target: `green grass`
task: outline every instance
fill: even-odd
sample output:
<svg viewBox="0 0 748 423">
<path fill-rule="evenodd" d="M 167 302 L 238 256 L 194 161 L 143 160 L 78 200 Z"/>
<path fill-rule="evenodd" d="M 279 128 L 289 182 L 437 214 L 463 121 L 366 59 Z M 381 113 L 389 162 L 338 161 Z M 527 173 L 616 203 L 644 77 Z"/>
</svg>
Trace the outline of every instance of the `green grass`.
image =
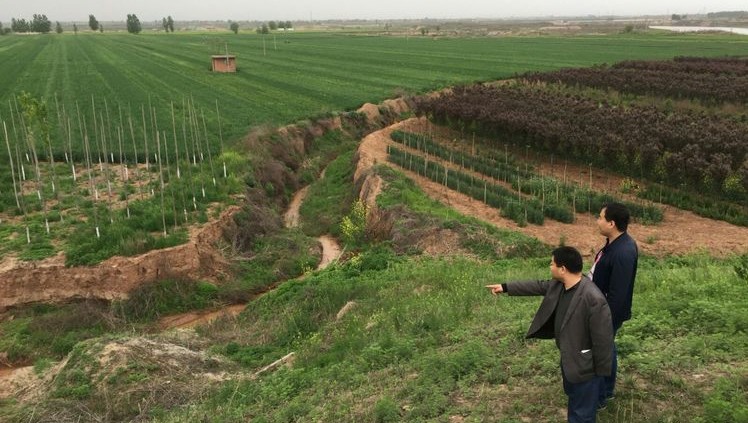
<svg viewBox="0 0 748 423">
<path fill-rule="evenodd" d="M 302 223 L 303 232 L 311 236 L 319 236 L 330 233 L 340 238 L 340 223 L 344 216 L 349 210 L 354 197 L 353 176 L 355 164 L 353 160 L 354 152 L 350 151 L 340 155 L 327 166 L 324 177 L 313 184 L 299 210 Z"/>
<path fill-rule="evenodd" d="M 710 56 L 743 53 L 748 43 L 744 38 L 720 35 L 632 35 L 552 37 L 448 38 L 359 36 L 300 32 L 277 37 L 277 43 L 268 42 L 264 54 L 262 37 L 255 34 L 172 34 L 168 36 L 153 34 L 134 36 L 122 34 L 72 34 L 0 37 L 0 117 L 9 122 L 8 100 L 22 90 L 47 99 L 54 122 L 54 96 L 72 114 L 77 101 L 83 112 L 90 109 L 92 95 L 96 97 L 98 110 L 103 112 L 103 100 L 107 99 L 111 118 L 116 121 L 118 108 L 134 116 L 136 132 L 139 124 L 141 105 L 153 104 L 162 128 L 171 132 L 171 101 L 180 115 L 183 100 L 191 99 L 197 107 L 204 110 L 213 146 L 217 143 L 216 99 L 219 103 L 224 139 L 235 141 L 245 134 L 249 127 L 262 124 L 278 125 L 333 111 L 354 109 L 366 102 L 377 102 L 402 90 L 420 92 L 471 81 L 499 79 L 530 70 L 547 70 L 631 59 L 662 59 L 679 55 Z M 235 74 L 214 74 L 209 71 L 209 56 L 226 43 L 237 56 L 239 71 Z"/>
<path fill-rule="evenodd" d="M 158 421 L 176 422 L 210 414 L 215 422 L 247 420 L 273 422 L 300 420 L 323 421 L 444 421 L 455 415 L 470 421 L 560 421 L 565 404 L 558 366 L 558 352 L 552 342 L 523 339 L 540 299 L 490 296 L 483 284 L 519 278 L 547 276 L 547 258 L 502 260 L 489 264 L 460 260 L 426 259 L 402 260 L 381 250 L 297 282 L 289 282 L 256 302 L 243 316 L 245 332 L 236 341 L 250 345 L 227 347 L 230 356 L 253 368 L 293 351 L 298 355 L 291 368 L 283 368 L 256 380 L 232 381 L 202 403 L 162 416 Z M 730 269 L 734 261 L 718 261 L 702 255 L 668 259 L 643 259 L 635 294 L 634 319 L 625 324 L 619 335 L 621 374 L 618 396 L 609 409 L 600 414 L 600 422 L 717 421 L 741 421 L 748 408 L 746 397 L 746 331 L 748 303 L 740 293 L 746 286 Z M 334 315 L 350 300 L 357 305 L 339 320 Z M 719 407 L 730 402 L 732 408 Z"/>
<path fill-rule="evenodd" d="M 414 182 L 400 172 L 380 164 L 375 171 L 385 179 L 387 187 L 377 198 L 377 203 L 382 209 L 392 211 L 398 218 L 395 222 L 393 231 L 403 239 L 407 240 L 416 238 L 418 232 L 424 228 L 441 228 L 454 230 L 460 235 L 461 245 L 468 251 L 483 259 L 497 259 L 509 257 L 534 257 L 545 254 L 549 248 L 536 239 L 517 232 L 496 227 L 471 217 L 464 216 L 450 207 L 430 198 L 419 189 Z M 402 205 L 406 207 L 406 212 L 401 210 Z"/>
<path fill-rule="evenodd" d="M 548 277 L 548 250 L 537 244 L 512 258 L 490 256 L 490 261 L 399 256 L 386 244 L 370 246 L 343 263 L 285 283 L 250 304 L 237 322 L 220 322 L 199 331 L 201 344 L 252 372 L 292 351 L 297 354 L 292 366 L 280 368 L 255 379 L 242 378 L 226 381 L 209 395 L 184 399 L 184 407 L 161 408 L 156 400 L 146 409 L 111 410 L 126 419 L 142 412 L 155 422 L 195 421 L 207 416 L 217 422 L 353 421 L 358 422 L 406 421 L 437 422 L 460 416 L 467 421 L 560 421 L 565 404 L 558 367 L 558 352 L 553 342 L 523 339 L 540 299 L 489 295 L 483 285 L 507 280 Z M 748 357 L 748 301 L 742 293 L 748 285 L 745 257 L 717 260 L 703 254 L 662 259 L 642 257 L 636 285 L 633 317 L 619 333 L 620 381 L 617 399 L 598 418 L 603 423 L 682 421 L 715 422 L 742 422 L 748 409 L 747 386 Z M 224 298 L 231 287 L 166 283 L 152 285 L 133 297 L 120 329 L 102 326 L 106 320 L 91 310 L 44 306 L 1 325 L 0 349 L 7 351 L 12 342 L 43 368 L 65 351 L 72 351 L 73 362 L 89 356 L 78 365 L 70 365 L 55 386 L 50 400 L 32 411 L 42 419 L 46 411 L 93 398 L 97 386 L 88 369 L 96 359 L 80 340 L 108 331 L 140 330 L 125 322 L 152 319 L 155 315 L 209 305 Z M 430 200 L 400 173 L 381 167 L 376 169 L 388 184 L 380 199 L 380 207 L 405 207 L 435 222 L 454 228 L 463 225 L 484 226 Z M 279 268 L 277 263 L 304 259 L 304 235 L 299 231 L 283 231 L 253 248 L 267 272 Z M 0 408 L 0 417 L 26 422 L 32 410 L 10 404 Z M 522 245 L 523 236 L 496 229 L 491 233 L 504 242 Z M 136 371 L 124 381 L 135 389 L 142 376 Z M 336 315 L 348 303 L 355 303 L 345 315 Z M 63 349 L 56 353 L 49 347 L 56 345 Z M 259 273 L 246 272 L 249 280 Z"/>
<path fill-rule="evenodd" d="M 39 304 L 23 310 L 14 311 L 14 320 L 0 323 L 0 351 L 7 352 L 10 363 L 31 363 L 37 360 L 50 359 L 58 360 L 68 354 L 77 343 L 83 340 L 103 335 L 113 328 L 111 322 L 101 318 L 109 306 L 100 302 L 90 301 L 58 306 Z"/>
</svg>

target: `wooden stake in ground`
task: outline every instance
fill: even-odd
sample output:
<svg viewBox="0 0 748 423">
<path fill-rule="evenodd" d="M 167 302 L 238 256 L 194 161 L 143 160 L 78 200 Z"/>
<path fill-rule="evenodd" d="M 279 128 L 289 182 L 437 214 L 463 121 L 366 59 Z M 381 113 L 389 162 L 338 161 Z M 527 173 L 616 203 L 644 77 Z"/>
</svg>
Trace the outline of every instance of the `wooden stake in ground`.
<svg viewBox="0 0 748 423">
<path fill-rule="evenodd" d="M 218 124 L 219 134 L 219 152 L 222 156 L 223 152 L 223 146 L 222 129 L 221 125 L 220 114 L 218 106 L 218 101 L 216 98 L 216 112 Z M 223 174 L 224 178 L 227 178 L 227 170 L 225 160 L 224 158 L 222 165 L 223 163 Z"/>
<path fill-rule="evenodd" d="M 108 108 L 108 103 L 105 96 L 104 100 L 106 120 L 106 139 L 113 144 L 114 143 L 114 139 L 112 135 L 111 124 Z M 115 164 L 114 155 L 114 149 L 113 145 L 107 145 L 104 149 L 109 151 L 109 164 Z"/>
<path fill-rule="evenodd" d="M 166 159 L 166 164 L 167 178 L 170 184 L 169 189 L 170 194 L 172 203 L 172 210 L 174 222 L 174 230 L 176 231 L 178 226 L 176 208 L 176 203 L 172 181 L 171 173 L 170 168 L 170 162 L 168 148 L 167 137 L 165 132 L 163 132 L 162 137 L 164 140 L 164 155 Z"/>
<path fill-rule="evenodd" d="M 123 168 L 124 172 L 123 179 L 123 191 L 125 203 L 126 212 L 126 216 L 129 220 L 130 217 L 129 202 L 129 194 L 128 189 L 129 185 L 129 181 L 127 173 L 127 164 L 123 160 L 122 137 L 122 132 L 123 130 L 121 126 L 117 126 L 117 132 L 120 154 L 120 164 Z"/>
<path fill-rule="evenodd" d="M 86 168 L 89 181 L 90 190 L 95 196 L 95 200 L 93 206 L 93 212 L 95 229 L 97 238 L 100 238 L 100 233 L 98 219 L 98 214 L 96 202 L 98 199 L 98 192 L 93 180 L 92 172 L 91 167 L 91 157 L 89 141 L 87 131 L 87 127 L 85 119 L 85 116 L 83 116 L 83 120 L 84 136 L 83 134 L 85 156 L 86 160 Z"/>
<path fill-rule="evenodd" d="M 162 217 L 163 231 L 163 235 L 166 236 L 167 232 L 165 219 L 164 188 L 165 186 L 163 176 L 162 163 L 160 158 L 161 154 L 160 139 L 158 131 L 156 134 L 158 157 L 157 163 L 158 161 L 160 184 L 161 210 Z"/>
<path fill-rule="evenodd" d="M 12 154 L 8 135 L 7 128 L 5 121 L 3 121 L 3 126 L 5 138 L 7 149 L 9 155 L 9 159 L 11 170 L 13 186 L 15 200 L 17 205 L 17 209 L 21 210 L 21 207 L 18 195 L 18 192 L 16 183 L 15 172 Z"/>
<path fill-rule="evenodd" d="M 122 139 L 124 130 L 122 126 L 123 119 L 121 106 L 118 106 L 119 116 L 119 123 L 116 128 L 118 136 L 119 158 L 119 163 L 121 167 L 121 172 L 120 174 L 123 181 L 128 181 L 128 175 L 126 159 L 126 153 L 123 153 L 123 148 Z"/>
<path fill-rule="evenodd" d="M 134 157 L 134 167 L 133 172 L 136 183 L 141 199 L 144 199 L 144 196 L 141 183 L 139 183 L 138 178 L 139 174 L 138 169 L 139 160 L 138 157 L 138 152 L 135 137 L 133 124 L 131 116 L 128 116 L 128 122 L 130 130 L 131 139 L 133 147 Z"/>
<path fill-rule="evenodd" d="M 109 157 L 107 149 L 107 142 L 105 129 L 103 115 L 99 114 L 101 125 L 100 124 L 101 132 L 101 146 L 96 146 L 102 149 L 102 150 L 98 157 L 104 156 L 103 164 L 100 160 L 100 167 L 106 180 L 107 188 L 107 195 L 106 202 L 110 223 L 113 223 L 113 215 L 111 203 L 112 201 L 112 190 L 110 174 Z"/>
<path fill-rule="evenodd" d="M 56 169 L 55 168 L 54 159 L 49 131 L 48 127 L 44 132 L 47 143 L 49 161 L 49 165 L 51 172 L 51 182 L 52 194 L 55 199 L 61 200 L 60 195 L 57 191 L 56 187 L 57 185 Z M 60 221 L 63 222 L 64 220 L 62 211 L 60 214 Z M 45 117 L 42 124 L 46 126 L 47 124 Z"/>
<path fill-rule="evenodd" d="M 197 210 L 195 190 L 193 176 L 192 167 L 190 158 L 190 154 L 188 141 L 186 124 L 187 114 L 183 98 L 183 113 L 182 126 L 183 138 L 185 149 L 185 154 L 187 161 L 187 166 L 188 178 L 190 189 L 190 193 L 192 197 L 193 210 Z M 187 220 L 187 216 L 186 205 L 184 209 L 185 220 Z M 193 152 L 193 159 L 194 157 L 194 150 Z"/>
<path fill-rule="evenodd" d="M 211 171 L 211 176 L 214 187 L 216 186 L 216 180 L 215 176 L 211 150 L 208 140 L 207 126 L 206 125 L 204 112 L 201 111 L 203 126 L 204 133 L 205 137 L 205 143 L 208 154 L 210 167 Z"/>
<path fill-rule="evenodd" d="M 175 153 L 175 157 L 176 171 L 177 179 L 181 179 L 181 175 L 179 163 L 179 151 L 178 146 L 176 129 L 175 120 L 174 105 L 172 101 L 171 104 L 172 128 L 173 133 L 173 137 Z"/>
<path fill-rule="evenodd" d="M 55 93 L 54 96 L 58 127 L 62 133 L 64 139 L 69 138 L 66 129 L 64 115 L 64 105 L 63 107 L 63 111 L 61 112 L 59 104 L 57 97 L 57 93 Z M 70 163 L 70 158 L 69 158 L 67 149 L 64 148 L 65 163 Z"/>
<path fill-rule="evenodd" d="M 75 162 L 72 151 L 72 129 L 69 117 L 66 116 L 66 120 L 68 129 L 67 134 L 68 132 L 68 150 L 70 153 L 70 160 L 69 162 L 71 167 L 71 171 L 74 184 L 77 180 L 77 178 L 75 166 Z"/>
<path fill-rule="evenodd" d="M 204 161 L 204 155 L 202 149 L 202 145 L 200 141 L 200 135 L 199 124 L 197 116 L 197 112 L 194 107 L 194 103 L 190 100 L 188 102 L 189 106 L 191 121 L 191 133 L 195 142 L 196 148 L 199 153 L 201 159 L 199 163 L 199 173 L 198 173 L 201 186 L 202 199 L 206 197 L 205 185 L 203 178 L 203 170 L 202 166 Z"/>
<path fill-rule="evenodd" d="M 146 171 L 148 179 L 148 186 L 151 186 L 151 182 L 150 165 L 148 150 L 148 141 L 147 130 L 145 116 L 144 105 L 141 105 L 142 120 L 143 126 L 144 151 L 145 157 Z M 151 188 L 151 195 L 153 195 L 153 191 Z"/>
</svg>

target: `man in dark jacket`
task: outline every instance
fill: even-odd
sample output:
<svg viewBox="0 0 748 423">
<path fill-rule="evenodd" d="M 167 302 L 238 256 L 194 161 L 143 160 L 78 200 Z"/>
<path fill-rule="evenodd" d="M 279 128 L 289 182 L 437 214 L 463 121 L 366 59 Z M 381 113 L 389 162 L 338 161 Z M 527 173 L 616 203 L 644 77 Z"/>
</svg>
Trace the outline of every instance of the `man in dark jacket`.
<svg viewBox="0 0 748 423">
<path fill-rule="evenodd" d="M 632 299 L 638 261 L 638 249 L 635 241 L 627 232 L 630 216 L 628 209 L 620 203 L 611 203 L 603 207 L 598 217 L 597 222 L 600 233 L 606 237 L 606 244 L 596 255 L 589 276 L 595 284 L 606 297 L 611 311 L 614 337 L 624 321 L 631 319 Z M 599 399 L 600 407 L 604 408 L 608 400 L 614 397 L 617 368 L 617 350 L 614 342 L 613 347 L 613 363 L 611 376 L 605 378 L 605 382 L 601 390 Z"/>
<path fill-rule="evenodd" d="M 550 266 L 552 280 L 540 281 L 521 281 L 486 286 L 495 295 L 503 292 L 517 296 L 538 295 L 544 297 L 528 331 L 527 338 L 555 339 L 561 355 L 561 367 L 564 390 L 568 397 L 567 414 L 570 423 L 595 423 L 600 387 L 603 383 L 603 377 L 610 375 L 612 366 L 613 334 L 610 310 L 605 298 L 596 286 L 586 277 L 582 275 L 582 258 L 579 252 L 571 247 L 559 247 L 553 251 Z"/>
</svg>

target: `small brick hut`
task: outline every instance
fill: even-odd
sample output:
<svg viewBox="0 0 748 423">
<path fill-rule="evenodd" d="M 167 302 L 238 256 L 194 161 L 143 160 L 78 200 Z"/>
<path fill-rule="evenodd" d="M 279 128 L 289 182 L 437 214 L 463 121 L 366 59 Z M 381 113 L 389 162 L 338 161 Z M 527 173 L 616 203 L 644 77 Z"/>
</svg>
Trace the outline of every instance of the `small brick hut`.
<svg viewBox="0 0 748 423">
<path fill-rule="evenodd" d="M 212 72 L 222 72 L 226 73 L 231 72 L 231 73 L 236 72 L 236 55 L 215 55 L 211 56 L 212 60 Z"/>
</svg>

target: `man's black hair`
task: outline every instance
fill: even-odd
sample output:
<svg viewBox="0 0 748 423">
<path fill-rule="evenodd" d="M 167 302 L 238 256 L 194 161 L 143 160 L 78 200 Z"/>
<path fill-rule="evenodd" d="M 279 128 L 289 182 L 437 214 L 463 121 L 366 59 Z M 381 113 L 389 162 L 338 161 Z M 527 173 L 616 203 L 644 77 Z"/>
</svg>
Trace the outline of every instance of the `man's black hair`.
<svg viewBox="0 0 748 423">
<path fill-rule="evenodd" d="M 569 246 L 563 246 L 555 249 L 552 253 L 553 259 L 557 267 L 565 267 L 570 273 L 581 273 L 583 266 L 583 262 L 582 257 L 578 250 Z"/>
<path fill-rule="evenodd" d="M 605 220 L 609 222 L 614 221 L 617 229 L 621 232 L 626 232 L 630 219 L 630 213 L 627 207 L 621 203 L 613 202 L 603 205 L 604 210 L 604 214 Z"/>
</svg>

